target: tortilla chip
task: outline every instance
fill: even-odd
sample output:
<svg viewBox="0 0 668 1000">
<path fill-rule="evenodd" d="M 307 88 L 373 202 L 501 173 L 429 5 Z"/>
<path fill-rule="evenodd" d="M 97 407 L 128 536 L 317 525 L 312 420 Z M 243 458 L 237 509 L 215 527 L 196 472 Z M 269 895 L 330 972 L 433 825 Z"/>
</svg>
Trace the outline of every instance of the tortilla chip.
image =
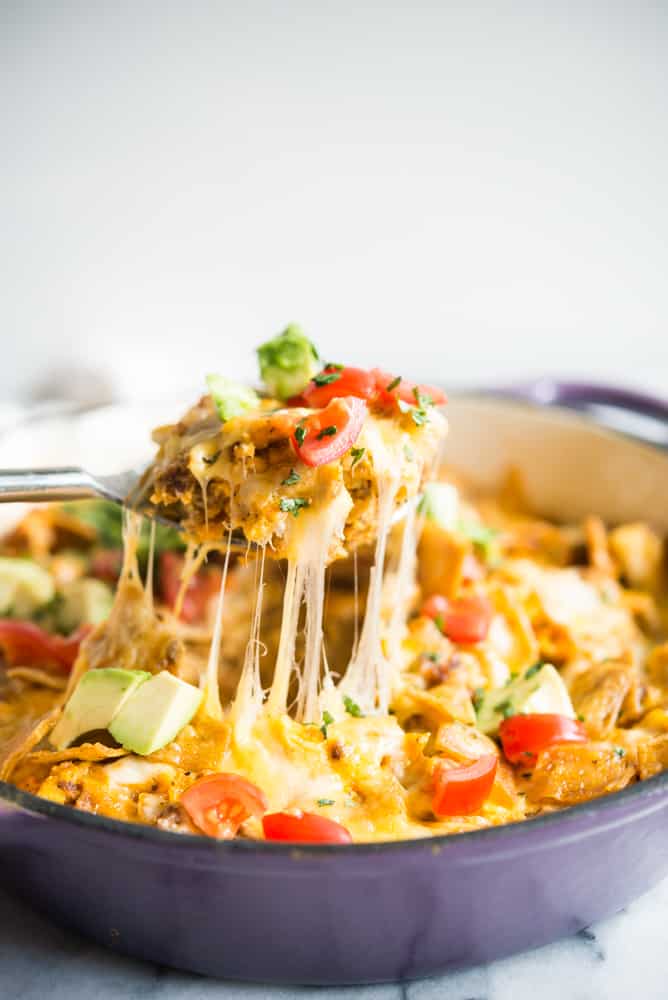
<svg viewBox="0 0 668 1000">
<path fill-rule="evenodd" d="M 69 760 L 96 762 L 120 757 L 128 754 L 128 751 L 121 747 L 109 747 L 100 743 L 85 743 L 78 746 L 67 748 L 63 750 L 45 750 L 30 752 L 26 757 L 26 763 L 38 765 L 43 764 L 51 765 Z"/>
<path fill-rule="evenodd" d="M 0 780 L 8 780 L 19 761 L 48 734 L 56 722 L 62 707 L 58 705 L 37 720 L 29 720 L 2 749 L 0 756 Z"/>
<path fill-rule="evenodd" d="M 23 680 L 33 684 L 50 688 L 56 690 L 64 690 L 68 680 L 62 675 L 57 675 L 50 671 L 36 667 L 19 667 L 10 668 L 6 670 L 6 674 L 9 678 Z"/>
</svg>

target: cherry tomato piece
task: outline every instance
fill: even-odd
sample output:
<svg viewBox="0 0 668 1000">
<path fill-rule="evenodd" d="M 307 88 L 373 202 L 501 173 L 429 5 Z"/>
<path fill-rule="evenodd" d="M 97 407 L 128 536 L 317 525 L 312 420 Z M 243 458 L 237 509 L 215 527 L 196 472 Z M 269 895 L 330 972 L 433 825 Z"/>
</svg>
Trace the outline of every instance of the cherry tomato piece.
<svg viewBox="0 0 668 1000">
<path fill-rule="evenodd" d="M 301 397 L 304 401 L 304 405 L 314 408 L 321 408 L 325 406 L 335 398 L 354 396 L 369 401 L 375 395 L 376 383 L 372 373 L 363 369 L 351 367 L 338 368 L 334 366 L 328 366 L 320 374 L 310 381 L 308 385 L 301 393 Z M 332 380 L 319 385 L 317 380 L 331 379 Z"/>
<path fill-rule="evenodd" d="M 485 595 L 477 594 L 450 600 L 439 594 L 434 594 L 422 606 L 422 614 L 432 618 L 446 636 L 455 642 L 466 644 L 473 644 L 483 641 L 488 633 L 494 613 L 491 603 Z"/>
<path fill-rule="evenodd" d="M 377 400 L 386 405 L 399 400 L 410 405 L 418 405 L 418 395 L 436 405 L 444 405 L 447 401 L 447 396 L 440 388 L 425 384 L 421 384 L 402 378 L 397 381 L 397 377 L 391 375 L 379 369 L 373 369 L 371 373 L 375 381 Z"/>
<path fill-rule="evenodd" d="M 209 602 L 218 594 L 223 573 L 218 566 L 201 570 L 192 577 L 185 592 L 181 608 L 180 619 L 189 624 L 203 622 Z M 160 555 L 160 592 L 166 604 L 174 609 L 181 586 L 181 580 L 185 559 L 178 552 L 166 551 Z"/>
<path fill-rule="evenodd" d="M 11 619 L 0 619 L 0 648 L 7 662 L 12 666 L 29 666 L 52 667 L 62 672 L 69 672 L 77 657 L 82 640 L 93 628 L 89 625 L 81 626 L 77 631 L 66 637 L 49 633 L 33 623 Z"/>
<path fill-rule="evenodd" d="M 315 412 L 304 418 L 297 427 L 292 437 L 292 443 L 299 459 L 307 465 L 313 467 L 324 465 L 337 460 L 353 446 L 359 435 L 368 411 L 366 401 L 354 396 L 333 399 L 324 409 Z"/>
<path fill-rule="evenodd" d="M 421 610 L 421 614 L 431 618 L 436 621 L 440 619 L 442 621 L 450 606 L 449 600 L 444 596 L 440 594 L 432 594 L 424 603 Z"/>
<path fill-rule="evenodd" d="M 530 762 L 543 750 L 555 745 L 570 743 L 582 743 L 588 741 L 586 731 L 581 722 L 560 714 L 542 713 L 518 714 L 502 721 L 499 728 L 499 734 L 505 756 L 511 763 Z"/>
<path fill-rule="evenodd" d="M 487 754 L 470 764 L 453 767 L 448 767 L 439 762 L 434 774 L 434 790 L 432 807 L 436 816 L 447 816 L 468 815 L 478 812 L 491 792 L 498 765 L 498 758 L 493 754 Z"/>
<path fill-rule="evenodd" d="M 281 812 L 268 814 L 263 817 L 263 827 L 266 840 L 285 841 L 299 843 L 352 843 L 352 838 L 348 830 L 340 824 L 321 815 L 298 811 L 294 813 Z"/>
<path fill-rule="evenodd" d="M 90 575 L 107 582 L 116 583 L 120 575 L 122 566 L 123 554 L 122 549 L 118 548 L 100 548 L 93 553 L 90 563 Z"/>
<path fill-rule="evenodd" d="M 241 824 L 252 815 L 260 819 L 266 811 L 268 805 L 266 797 L 259 787 L 242 777 L 232 773 L 217 773 L 201 777 L 182 794 L 181 802 L 194 824 L 207 835 L 220 839 L 230 839 L 234 838 Z"/>
</svg>

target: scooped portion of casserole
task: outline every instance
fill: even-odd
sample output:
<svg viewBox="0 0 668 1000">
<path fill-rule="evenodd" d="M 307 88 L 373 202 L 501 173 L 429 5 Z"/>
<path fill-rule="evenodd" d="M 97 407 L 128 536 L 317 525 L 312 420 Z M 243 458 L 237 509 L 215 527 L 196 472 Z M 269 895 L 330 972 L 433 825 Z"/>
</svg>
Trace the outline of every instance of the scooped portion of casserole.
<svg viewBox="0 0 668 1000">
<path fill-rule="evenodd" d="M 63 805 L 181 833 L 301 842 L 342 843 L 428 837 L 523 820 L 616 791 L 668 767 L 668 625 L 665 541 L 646 523 L 605 526 L 594 512 L 582 524 L 550 524 L 528 508 L 515 475 L 493 496 L 472 491 L 439 461 L 446 430 L 441 391 L 380 372 L 321 363 L 302 331 L 290 328 L 259 349 L 264 392 L 212 377 L 208 393 L 179 423 L 155 432 L 159 451 L 145 482 L 147 499 L 178 521 L 182 531 L 144 524 L 139 516 L 100 503 L 35 508 L 0 544 L 0 778 Z M 229 544 L 243 533 L 247 548 Z"/>
<path fill-rule="evenodd" d="M 447 425 L 437 405 L 445 401 L 440 391 L 401 380 L 378 370 L 371 372 L 329 364 L 301 392 L 287 401 L 250 392 L 238 403 L 240 388 L 217 375 L 209 378 L 210 391 L 175 424 L 160 428 L 153 435 L 160 448 L 144 485 L 149 501 L 163 514 L 181 523 L 188 537 L 200 543 L 223 544 L 229 531 L 241 532 L 250 543 L 267 547 L 268 558 L 289 558 L 298 543 L 295 521 L 336 505 L 347 507 L 342 531 L 333 538 L 327 562 L 375 541 L 382 497 L 391 490 L 390 513 L 415 497 L 434 467 Z"/>
</svg>

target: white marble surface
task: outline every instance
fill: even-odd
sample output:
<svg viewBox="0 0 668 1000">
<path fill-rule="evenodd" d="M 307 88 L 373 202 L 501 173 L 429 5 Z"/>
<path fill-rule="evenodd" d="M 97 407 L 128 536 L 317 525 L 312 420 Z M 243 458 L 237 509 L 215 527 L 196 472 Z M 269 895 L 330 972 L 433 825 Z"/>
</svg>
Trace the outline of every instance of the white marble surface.
<svg viewBox="0 0 668 1000">
<path fill-rule="evenodd" d="M 617 915 L 565 941 L 489 965 L 433 979 L 404 984 L 336 989 L 282 988 L 219 982 L 120 957 L 57 927 L 0 891 L 0 997 L 4 1000 L 163 1000 L 287 1000 L 294 997 L 300 1000 L 535 1000 L 630 1000 L 659 1000 L 668 996 L 668 952 L 666 948 L 666 923 L 668 919 L 668 880 Z"/>
</svg>

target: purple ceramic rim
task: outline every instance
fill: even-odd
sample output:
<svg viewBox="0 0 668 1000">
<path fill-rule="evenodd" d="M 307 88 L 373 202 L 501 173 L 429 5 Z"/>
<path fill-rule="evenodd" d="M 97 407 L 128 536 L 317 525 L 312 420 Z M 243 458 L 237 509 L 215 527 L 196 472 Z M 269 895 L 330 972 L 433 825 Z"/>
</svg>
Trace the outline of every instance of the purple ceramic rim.
<svg viewBox="0 0 668 1000">
<path fill-rule="evenodd" d="M 577 407 L 594 405 L 607 406 L 653 419 L 662 422 L 668 422 L 668 402 L 656 396 L 620 386 L 603 383 L 593 383 L 554 379 L 545 377 L 532 381 L 513 383 L 482 390 L 483 394 L 521 399 L 543 406 L 556 406 Z"/>
<path fill-rule="evenodd" d="M 0 781 L 0 811 L 4 803 L 50 818 L 86 828 L 91 831 L 102 830 L 129 840 L 183 847 L 207 855 L 213 860 L 221 856 L 241 852 L 282 854 L 292 858 L 297 850 L 300 855 L 355 854 L 374 853 L 409 849 L 441 852 L 470 842 L 489 841 L 489 858 L 495 857 L 494 846 L 500 851 L 512 853 L 512 845 L 518 834 L 535 835 L 540 839 L 544 833 L 551 832 L 560 839 L 565 835 L 568 824 L 586 817 L 601 819 L 605 813 L 624 808 L 631 801 L 646 800 L 647 812 L 662 808 L 668 783 L 668 770 L 645 780 L 637 782 L 620 791 L 534 818 L 478 830 L 394 841 L 380 841 L 345 845 L 289 843 L 239 839 L 221 840 L 189 834 L 178 834 L 135 823 L 126 822 L 74 809 L 37 796 Z M 524 845 L 517 845 L 517 850 L 524 850 Z M 656 800 L 652 806 L 648 800 Z"/>
<path fill-rule="evenodd" d="M 632 389 L 605 383 L 592 383 L 544 377 L 534 380 L 522 381 L 494 386 L 472 387 L 454 391 L 453 396 L 489 397 L 517 402 L 541 408 L 561 408 L 575 411 L 606 429 L 656 447 L 668 447 L 668 401 L 657 396 Z M 657 433 L 650 438 L 636 428 L 632 430 L 621 429 L 602 414 L 601 410 L 612 410 L 653 422 Z"/>
<path fill-rule="evenodd" d="M 621 808 L 631 800 L 660 799 L 655 808 L 661 807 L 668 783 L 668 770 L 617 792 L 555 812 L 529 819 L 479 830 L 407 840 L 383 841 L 345 845 L 277 843 L 239 839 L 220 841 L 209 837 L 175 833 L 88 813 L 55 803 L 19 789 L 0 780 L 0 809 L 4 802 L 35 814 L 62 820 L 93 831 L 101 829 L 124 838 L 175 846 L 180 845 L 212 859 L 241 851 L 293 856 L 297 849 L 300 855 L 360 854 L 412 849 L 438 851 L 481 840 L 503 849 L 505 842 L 516 840 L 518 833 L 541 836 L 541 831 L 553 831 L 558 837 L 569 824 L 585 816 L 600 817 L 606 812 Z M 579 409 L 598 405 L 607 406 L 653 419 L 668 429 L 668 403 L 658 397 L 613 385 L 543 378 L 537 380 L 472 390 L 462 394 L 507 399 L 542 407 L 561 407 Z M 654 442 L 646 442 L 650 447 L 662 451 Z"/>
</svg>

